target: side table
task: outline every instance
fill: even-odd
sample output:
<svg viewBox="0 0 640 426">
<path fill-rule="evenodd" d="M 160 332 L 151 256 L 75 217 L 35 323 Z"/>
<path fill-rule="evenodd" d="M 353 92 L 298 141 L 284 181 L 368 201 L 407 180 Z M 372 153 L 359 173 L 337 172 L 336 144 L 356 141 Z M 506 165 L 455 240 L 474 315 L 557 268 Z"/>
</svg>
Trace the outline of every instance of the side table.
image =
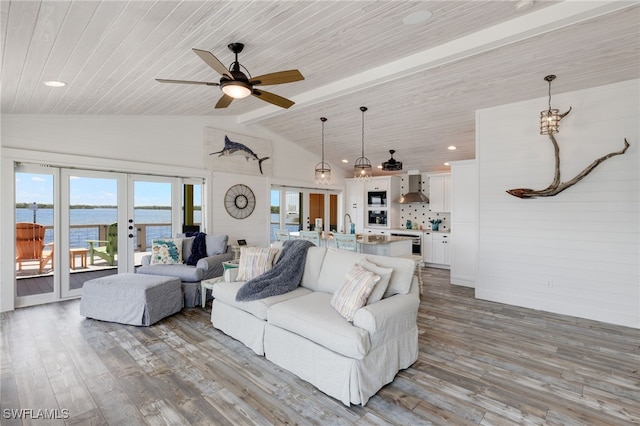
<svg viewBox="0 0 640 426">
<path fill-rule="evenodd" d="M 80 263 L 82 268 L 87 268 L 87 255 L 90 249 L 84 248 L 70 248 L 70 269 L 76 269 L 76 256 L 80 256 Z"/>
<path fill-rule="evenodd" d="M 211 279 L 201 281 L 201 305 L 204 310 L 206 303 L 206 291 L 209 290 L 213 290 L 214 285 L 221 282 L 224 282 L 224 278 L 225 277 L 221 276 L 220 277 L 216 277 Z"/>
<path fill-rule="evenodd" d="M 239 268 L 239 261 L 233 260 L 229 261 L 226 261 L 222 262 L 223 270 L 224 271 L 228 270 L 229 269 Z"/>
<path fill-rule="evenodd" d="M 224 271 L 222 276 L 206 280 L 201 281 L 201 305 L 204 310 L 206 303 L 206 290 L 212 290 L 214 285 L 218 283 L 224 282 Z M 222 262 L 223 267 L 223 271 L 230 269 L 239 268 L 239 261 L 228 261 Z"/>
</svg>

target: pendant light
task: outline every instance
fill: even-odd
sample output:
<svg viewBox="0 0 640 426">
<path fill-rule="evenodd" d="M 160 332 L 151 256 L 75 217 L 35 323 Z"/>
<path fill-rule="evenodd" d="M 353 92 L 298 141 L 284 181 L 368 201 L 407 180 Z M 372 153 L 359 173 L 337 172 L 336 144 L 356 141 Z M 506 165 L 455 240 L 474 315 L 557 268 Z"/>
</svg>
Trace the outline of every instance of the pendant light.
<svg viewBox="0 0 640 426">
<path fill-rule="evenodd" d="M 360 181 L 368 181 L 371 179 L 372 175 L 371 171 L 372 169 L 371 163 L 368 158 L 365 157 L 364 152 L 364 114 L 368 108 L 361 105 L 360 109 L 362 112 L 362 152 L 361 156 L 355 160 L 354 167 L 354 178 Z"/>
<path fill-rule="evenodd" d="M 331 168 L 329 164 L 325 162 L 324 157 L 324 129 L 327 118 L 321 117 L 320 119 L 322 123 L 322 129 L 321 162 L 315 165 L 315 184 L 331 184 Z"/>
<path fill-rule="evenodd" d="M 549 99 L 548 110 L 542 111 L 540 114 L 540 135 L 550 135 L 559 132 L 559 123 L 561 118 L 558 109 L 551 109 L 551 82 L 557 77 L 554 75 L 547 75 L 544 79 L 549 84 L 548 95 Z"/>
</svg>

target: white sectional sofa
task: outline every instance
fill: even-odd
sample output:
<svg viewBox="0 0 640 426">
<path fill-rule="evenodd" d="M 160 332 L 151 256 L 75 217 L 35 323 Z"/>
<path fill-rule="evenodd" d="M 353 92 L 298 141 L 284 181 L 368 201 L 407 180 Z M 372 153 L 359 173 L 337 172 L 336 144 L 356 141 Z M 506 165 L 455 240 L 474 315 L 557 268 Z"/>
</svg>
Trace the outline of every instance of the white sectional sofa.
<svg viewBox="0 0 640 426">
<path fill-rule="evenodd" d="M 211 319 L 214 327 L 235 338 L 260 355 L 295 374 L 346 405 L 359 404 L 363 405 L 382 387 L 393 380 L 398 371 L 410 367 L 418 358 L 417 314 L 420 301 L 418 283 L 414 275 L 415 263 L 409 259 L 370 255 L 328 248 L 312 247 L 308 249 L 301 285 L 289 293 L 248 302 L 237 302 L 234 297 L 244 282 L 234 282 L 238 269 L 225 271 L 225 281 L 214 286 Z M 364 260 L 393 271 L 382 299 L 362 307 L 356 311 L 351 323 L 331 305 L 332 295 L 345 283 L 345 275 Z"/>
</svg>

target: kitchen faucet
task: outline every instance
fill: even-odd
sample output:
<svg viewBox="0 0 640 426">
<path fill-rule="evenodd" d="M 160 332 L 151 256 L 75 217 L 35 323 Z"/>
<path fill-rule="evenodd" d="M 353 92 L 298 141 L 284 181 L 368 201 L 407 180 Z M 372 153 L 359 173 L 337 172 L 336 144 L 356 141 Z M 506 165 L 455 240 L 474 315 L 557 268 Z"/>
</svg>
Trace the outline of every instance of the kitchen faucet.
<svg viewBox="0 0 640 426">
<path fill-rule="evenodd" d="M 352 223 L 352 219 L 349 213 L 346 213 L 344 217 L 345 227 L 345 231 L 343 232 L 347 233 L 349 232 L 348 228 L 346 226 L 346 220 L 348 217 L 349 221 L 349 222 L 350 227 L 353 222 Z"/>
</svg>

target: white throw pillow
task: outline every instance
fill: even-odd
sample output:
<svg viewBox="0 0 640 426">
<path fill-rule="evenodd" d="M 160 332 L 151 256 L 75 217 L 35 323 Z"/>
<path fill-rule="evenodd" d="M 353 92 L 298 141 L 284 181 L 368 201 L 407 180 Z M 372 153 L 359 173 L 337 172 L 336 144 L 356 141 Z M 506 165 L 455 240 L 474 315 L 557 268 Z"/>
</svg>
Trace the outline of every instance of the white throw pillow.
<svg viewBox="0 0 640 426">
<path fill-rule="evenodd" d="M 182 256 L 183 238 L 175 238 L 173 239 L 158 239 L 152 240 L 151 255 L 151 264 L 178 264 L 182 263 Z"/>
<path fill-rule="evenodd" d="M 380 277 L 380 280 L 375 285 L 367 301 L 367 305 L 374 303 L 382 299 L 387 288 L 388 287 L 393 269 L 391 268 L 385 268 L 377 265 L 365 259 L 361 259 L 356 263 L 364 269 Z"/>
<path fill-rule="evenodd" d="M 279 250 L 275 248 L 245 247 L 241 247 L 241 252 L 239 262 L 237 281 L 247 281 L 260 275 L 268 271 L 272 268 L 274 260 Z"/>
<path fill-rule="evenodd" d="M 333 295 L 331 301 L 331 305 L 344 317 L 349 321 L 352 322 L 356 311 L 367 303 L 367 300 L 376 283 L 380 280 L 380 277 L 356 265 L 350 272 L 345 275 L 345 281 L 342 285 Z"/>
</svg>

